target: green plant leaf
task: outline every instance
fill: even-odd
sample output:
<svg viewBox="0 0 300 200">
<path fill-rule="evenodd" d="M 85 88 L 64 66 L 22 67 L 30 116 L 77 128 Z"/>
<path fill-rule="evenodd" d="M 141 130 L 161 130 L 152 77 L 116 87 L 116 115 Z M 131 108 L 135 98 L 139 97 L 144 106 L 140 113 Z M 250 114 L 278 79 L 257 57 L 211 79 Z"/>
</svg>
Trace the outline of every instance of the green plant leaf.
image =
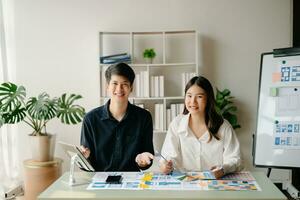
<svg viewBox="0 0 300 200">
<path fill-rule="evenodd" d="M 223 100 L 224 98 L 223 94 L 222 94 L 220 91 L 216 93 L 216 100 Z"/>
<path fill-rule="evenodd" d="M 153 58 L 157 55 L 156 54 L 153 48 L 149 49 L 145 49 L 143 53 L 143 57 L 146 58 Z"/>
<path fill-rule="evenodd" d="M 10 111 L 5 113 L 2 113 L 2 118 L 4 119 L 3 122 L 5 123 L 12 124 L 17 123 L 23 120 L 26 115 L 26 111 L 24 107 L 23 107 L 19 104 L 17 107 Z"/>
<path fill-rule="evenodd" d="M 230 91 L 229 89 L 224 89 L 222 92 L 223 96 L 229 96 L 231 92 Z"/>
<path fill-rule="evenodd" d="M 74 101 L 78 100 L 79 99 L 83 97 L 79 95 L 71 94 L 68 98 L 66 94 L 64 94 L 59 98 L 58 102 L 59 108 L 57 117 L 59 117 L 62 123 L 71 124 L 76 124 L 82 121 L 85 112 L 84 108 L 78 105 L 74 105 Z"/>
<path fill-rule="evenodd" d="M 221 113 L 231 113 L 232 114 L 237 111 L 237 107 L 232 104 L 228 104 L 226 105 L 222 108 Z"/>
<path fill-rule="evenodd" d="M 56 98 L 52 99 L 51 100 L 48 94 L 44 92 L 45 93 L 41 93 L 37 98 L 35 97 L 31 97 L 29 100 L 26 105 L 26 109 L 27 109 L 29 114 L 33 119 L 44 120 L 49 120 L 55 117 L 57 112 L 58 107 Z"/>
<path fill-rule="evenodd" d="M 18 86 L 13 83 L 7 82 L 0 84 L 0 128 L 3 124 L 7 123 L 14 124 L 12 123 L 17 123 L 23 120 L 26 115 L 24 106 L 24 100 L 26 96 L 26 91 L 24 87 L 22 86 Z"/>
<path fill-rule="evenodd" d="M 19 87 L 13 83 L 7 82 L 0 84 L 0 109 L 4 112 L 8 112 L 12 110 L 14 110 L 18 107 L 19 108 L 24 104 L 24 100 L 26 96 L 26 91 L 24 87 L 23 86 L 19 86 Z"/>
<path fill-rule="evenodd" d="M 237 119 L 237 115 L 236 117 L 235 113 L 237 110 L 237 109 L 232 100 L 235 98 L 232 96 L 230 96 L 230 92 L 231 93 L 229 89 L 225 89 L 222 91 L 217 88 L 216 89 L 216 93 L 215 98 L 216 104 L 215 108 L 217 113 L 219 114 L 231 124 L 234 129 L 242 127 L 238 124 Z"/>
</svg>

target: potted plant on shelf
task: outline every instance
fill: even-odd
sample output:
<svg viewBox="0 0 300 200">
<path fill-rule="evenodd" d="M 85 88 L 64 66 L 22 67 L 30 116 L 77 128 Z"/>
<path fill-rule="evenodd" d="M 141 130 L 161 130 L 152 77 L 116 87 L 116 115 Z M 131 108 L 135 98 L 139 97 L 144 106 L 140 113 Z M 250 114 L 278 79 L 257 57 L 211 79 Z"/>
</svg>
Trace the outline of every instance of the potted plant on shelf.
<svg viewBox="0 0 300 200">
<path fill-rule="evenodd" d="M 149 48 L 151 49 L 145 49 L 143 53 L 143 57 L 146 59 L 147 63 L 151 63 L 150 64 L 152 63 L 154 58 L 155 58 L 156 54 L 153 48 Z"/>
<path fill-rule="evenodd" d="M 231 124 L 234 129 L 241 128 L 241 127 L 238 123 L 237 119 L 237 115 L 234 113 L 237 111 L 237 107 L 234 104 L 232 100 L 235 98 L 229 94 L 231 93 L 229 89 L 225 89 L 222 91 L 218 90 L 218 88 L 215 89 L 217 90 L 215 100 L 216 98 L 216 111 L 226 119 Z"/>
<path fill-rule="evenodd" d="M 48 133 L 46 127 L 47 123 L 54 118 L 59 118 L 62 123 L 69 124 L 76 124 L 82 121 L 82 119 L 85 113 L 85 109 L 79 105 L 74 104 L 74 102 L 82 97 L 81 95 L 71 94 L 69 96 L 65 93 L 58 98 L 57 97 L 51 98 L 45 91 L 36 97 L 30 97 L 26 101 L 26 90 L 24 86 L 17 86 L 16 84 L 9 82 L 5 82 L 0 85 L 0 128 L 4 124 L 15 124 L 22 121 L 26 124 L 31 127 L 33 131 L 29 134 L 31 143 L 32 153 L 33 159 L 39 161 L 49 161 L 53 159 L 55 136 Z"/>
</svg>

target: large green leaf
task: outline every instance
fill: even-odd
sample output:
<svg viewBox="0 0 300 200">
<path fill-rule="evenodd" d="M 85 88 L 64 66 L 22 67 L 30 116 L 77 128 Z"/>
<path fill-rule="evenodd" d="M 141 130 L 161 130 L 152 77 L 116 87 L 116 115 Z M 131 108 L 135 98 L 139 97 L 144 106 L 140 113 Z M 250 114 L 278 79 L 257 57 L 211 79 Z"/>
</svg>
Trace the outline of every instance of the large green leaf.
<svg viewBox="0 0 300 200">
<path fill-rule="evenodd" d="M 225 115 L 224 113 L 224 118 L 225 116 L 227 120 L 233 125 L 237 124 L 237 116 L 233 114 L 227 113 Z"/>
<path fill-rule="evenodd" d="M 68 98 L 66 94 L 64 94 L 59 98 L 58 102 L 58 106 L 59 108 L 57 117 L 59 117 L 60 118 L 62 123 L 71 124 L 76 124 L 82 121 L 83 115 L 84 117 L 85 112 L 84 108 L 78 105 L 75 105 L 74 102 L 75 101 L 83 97 L 80 95 L 71 94 Z"/>
<path fill-rule="evenodd" d="M 231 103 L 229 104 L 228 104 L 222 108 L 221 113 L 231 113 L 232 114 L 237 111 L 237 107 L 235 106 Z"/>
<path fill-rule="evenodd" d="M 215 108 L 217 112 L 218 113 L 231 124 L 234 129 L 239 128 L 240 128 L 240 126 L 237 121 L 237 117 L 234 113 L 238 110 L 237 109 L 232 100 L 235 98 L 232 96 L 230 96 L 230 90 L 226 89 L 225 89 L 222 91 L 220 91 L 217 87 L 216 89 L 216 94 L 215 98 L 216 102 L 216 106 Z"/>
<path fill-rule="evenodd" d="M 219 100 L 223 100 L 224 97 L 223 96 L 222 92 L 217 88 L 216 98 L 217 102 Z"/>
<path fill-rule="evenodd" d="M 0 85 L 0 109 L 4 112 L 8 112 L 14 110 L 18 107 L 19 108 L 22 106 L 20 105 L 24 105 L 24 100 L 26 96 L 26 91 L 24 87 L 22 86 L 18 86 L 14 84 L 9 82 L 5 82 Z"/>
<path fill-rule="evenodd" d="M 18 105 L 15 109 L 5 113 L 2 113 L 2 118 L 4 119 L 4 123 L 12 124 L 17 123 L 21 121 L 25 118 L 26 114 L 26 112 L 25 108 L 20 105 Z"/>
<path fill-rule="evenodd" d="M 229 89 L 225 89 L 221 92 L 223 96 L 229 96 L 231 92 L 230 91 Z"/>
<path fill-rule="evenodd" d="M 3 124 L 8 123 L 13 124 L 22 121 L 26 115 L 24 106 L 24 100 L 26 96 L 26 91 L 24 87 L 22 86 L 18 86 L 14 84 L 9 82 L 5 82 L 0 85 L 0 128 Z"/>
<path fill-rule="evenodd" d="M 48 94 L 44 92 L 44 93 L 39 94 L 37 98 L 35 97 L 31 97 L 27 103 L 26 106 L 26 108 L 29 114 L 33 119 L 44 120 L 49 120 L 55 117 L 57 113 L 58 103 L 58 102 L 56 98 L 52 99 L 51 100 Z"/>
</svg>

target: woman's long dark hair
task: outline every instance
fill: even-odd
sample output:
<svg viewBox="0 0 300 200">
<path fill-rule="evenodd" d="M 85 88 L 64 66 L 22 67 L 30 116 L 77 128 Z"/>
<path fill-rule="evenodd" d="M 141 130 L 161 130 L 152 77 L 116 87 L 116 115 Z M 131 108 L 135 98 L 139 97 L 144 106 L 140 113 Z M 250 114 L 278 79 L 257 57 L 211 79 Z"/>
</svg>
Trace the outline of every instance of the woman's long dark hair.
<svg viewBox="0 0 300 200">
<path fill-rule="evenodd" d="M 222 116 L 217 113 L 215 109 L 215 103 L 214 92 L 211 83 L 205 77 L 199 76 L 195 76 L 188 82 L 185 88 L 185 96 L 186 94 L 188 89 L 194 85 L 196 85 L 202 88 L 205 92 L 207 100 L 205 110 L 205 122 L 209 130 L 210 135 L 214 137 L 218 140 L 220 139 L 217 135 L 218 131 L 224 120 L 223 120 Z M 189 112 L 185 105 L 184 109 L 183 114 L 188 114 Z"/>
</svg>

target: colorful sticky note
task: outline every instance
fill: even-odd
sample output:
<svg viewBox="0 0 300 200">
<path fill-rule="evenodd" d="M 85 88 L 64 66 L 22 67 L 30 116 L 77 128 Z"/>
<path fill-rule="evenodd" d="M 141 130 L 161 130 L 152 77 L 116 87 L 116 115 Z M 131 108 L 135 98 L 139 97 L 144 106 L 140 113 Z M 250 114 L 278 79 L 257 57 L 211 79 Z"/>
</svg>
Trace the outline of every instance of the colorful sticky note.
<svg viewBox="0 0 300 200">
<path fill-rule="evenodd" d="M 272 81 L 273 83 L 278 82 L 282 81 L 281 80 L 281 72 L 276 72 L 272 73 Z"/>
<path fill-rule="evenodd" d="M 275 97 L 278 96 L 278 88 L 273 87 L 271 88 L 270 89 L 270 95 L 271 97 Z"/>
</svg>

